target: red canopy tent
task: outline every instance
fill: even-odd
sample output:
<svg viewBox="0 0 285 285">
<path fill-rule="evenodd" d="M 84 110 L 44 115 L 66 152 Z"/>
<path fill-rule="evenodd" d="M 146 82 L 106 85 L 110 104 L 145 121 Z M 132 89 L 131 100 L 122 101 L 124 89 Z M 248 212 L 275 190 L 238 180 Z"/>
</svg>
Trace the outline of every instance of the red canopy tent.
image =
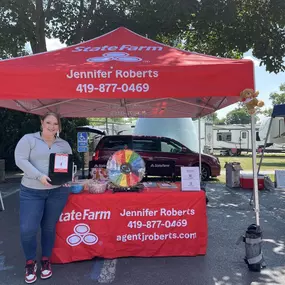
<svg viewBox="0 0 285 285">
<path fill-rule="evenodd" d="M 0 107 L 4 107 L 17 110 L 41 115 L 49 111 L 56 111 L 63 117 L 158 117 L 162 118 L 187 117 L 195 118 L 204 116 L 238 101 L 240 92 L 247 88 L 254 89 L 254 81 L 253 62 L 249 60 L 237 60 L 221 58 L 185 51 L 164 45 L 141 36 L 125 28 L 121 27 L 95 39 L 59 50 L 25 57 L 0 61 Z M 253 136 L 253 158 L 254 188 L 256 208 L 256 222 L 259 226 L 259 206 L 257 182 L 255 143 L 255 136 Z M 252 115 L 252 130 L 254 130 L 254 119 Z"/>
<path fill-rule="evenodd" d="M 125 28 L 121 27 L 95 39 L 59 50 L 19 58 L 0 61 L 0 79 L 1 83 L 0 98 L 0 106 L 36 114 L 42 114 L 48 111 L 57 111 L 64 117 L 201 117 L 238 101 L 240 92 L 246 88 L 254 88 L 253 62 L 249 60 L 238 60 L 219 58 L 186 51 L 170 47 L 141 36 Z"/>
</svg>

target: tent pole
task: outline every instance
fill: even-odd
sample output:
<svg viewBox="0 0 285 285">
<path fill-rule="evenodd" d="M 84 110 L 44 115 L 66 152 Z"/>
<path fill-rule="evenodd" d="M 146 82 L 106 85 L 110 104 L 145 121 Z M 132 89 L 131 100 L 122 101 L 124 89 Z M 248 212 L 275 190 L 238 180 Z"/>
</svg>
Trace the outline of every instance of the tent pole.
<svg viewBox="0 0 285 285">
<path fill-rule="evenodd" d="M 105 118 L 106 129 L 106 133 L 109 134 L 108 123 L 108 118 Z"/>
<path fill-rule="evenodd" d="M 202 180 L 201 177 L 202 179 L 201 166 L 201 120 L 199 117 L 198 122 L 198 129 L 199 145 L 199 169 L 200 177 L 200 181 Z"/>
<path fill-rule="evenodd" d="M 251 128 L 252 150 L 252 164 L 253 172 L 255 207 L 254 207 L 256 218 L 256 223 L 249 226 L 246 231 L 244 236 L 241 236 L 240 240 L 243 240 L 245 244 L 245 258 L 244 260 L 247 264 L 250 271 L 259 272 L 266 266 L 263 256 L 262 249 L 262 233 L 260 225 L 259 210 L 259 199 L 257 174 L 256 155 L 256 151 L 255 116 L 254 114 L 251 114 Z"/>
<path fill-rule="evenodd" d="M 264 155 L 266 146 L 268 139 L 272 123 L 273 119 L 273 117 L 271 117 L 268 129 L 266 136 L 265 143 L 264 141 L 264 146 L 262 150 L 262 153 L 259 164 L 257 174 L 259 174 L 260 170 Z"/>
<path fill-rule="evenodd" d="M 256 220 L 256 225 L 258 226 L 260 225 L 259 212 L 260 212 L 259 203 L 258 183 L 257 174 L 256 155 L 256 147 L 255 122 L 255 118 L 254 114 L 252 115 L 251 116 L 251 125 L 252 145 L 252 164 L 253 172 L 254 192 L 254 204 Z"/>
</svg>

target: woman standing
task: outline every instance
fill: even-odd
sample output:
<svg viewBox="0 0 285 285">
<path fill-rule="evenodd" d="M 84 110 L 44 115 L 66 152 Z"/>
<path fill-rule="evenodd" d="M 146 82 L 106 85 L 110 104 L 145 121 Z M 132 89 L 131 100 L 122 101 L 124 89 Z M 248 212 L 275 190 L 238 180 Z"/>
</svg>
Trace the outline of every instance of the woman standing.
<svg viewBox="0 0 285 285">
<path fill-rule="evenodd" d="M 17 144 L 15 151 L 15 160 L 16 164 L 24 173 L 21 183 L 20 190 L 20 232 L 21 242 L 26 260 L 26 266 L 25 279 L 26 283 L 34 283 L 37 279 L 37 264 L 36 260 L 37 242 L 36 238 L 38 230 L 41 226 L 41 247 L 42 251 L 41 266 L 41 278 L 46 279 L 52 277 L 52 272 L 49 258 L 50 258 L 54 244 L 55 238 L 55 227 L 61 213 L 67 201 L 69 190 L 68 185 L 51 185 L 51 180 L 48 176 L 49 168 L 49 157 L 51 153 L 72 154 L 70 144 L 56 135 L 61 131 L 61 122 L 58 114 L 50 112 L 45 115 L 41 118 L 41 132 L 24 135 Z"/>
</svg>

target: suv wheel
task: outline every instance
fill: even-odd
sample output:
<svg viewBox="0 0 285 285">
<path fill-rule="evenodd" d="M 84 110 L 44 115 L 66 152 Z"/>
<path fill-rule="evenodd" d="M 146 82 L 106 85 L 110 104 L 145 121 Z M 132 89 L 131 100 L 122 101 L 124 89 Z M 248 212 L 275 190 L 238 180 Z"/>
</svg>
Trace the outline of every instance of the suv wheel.
<svg viewBox="0 0 285 285">
<path fill-rule="evenodd" d="M 206 181 L 209 180 L 210 174 L 211 174 L 210 169 L 210 167 L 208 165 L 204 164 L 202 164 L 201 167 L 201 179 L 202 181 Z M 194 166 L 198 166 L 199 168 L 199 164 L 195 164 Z"/>
</svg>

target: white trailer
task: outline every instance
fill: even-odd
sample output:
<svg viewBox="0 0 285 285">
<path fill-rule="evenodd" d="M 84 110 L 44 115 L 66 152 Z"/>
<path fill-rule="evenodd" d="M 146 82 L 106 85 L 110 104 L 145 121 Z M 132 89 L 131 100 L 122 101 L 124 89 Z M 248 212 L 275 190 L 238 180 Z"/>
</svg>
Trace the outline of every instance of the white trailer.
<svg viewBox="0 0 285 285">
<path fill-rule="evenodd" d="M 243 152 L 252 152 L 251 132 L 251 128 L 250 124 L 235 124 L 233 125 L 217 125 L 213 126 L 213 151 L 219 151 L 223 155 L 239 155 Z M 269 152 L 276 153 L 285 151 L 285 126 L 283 118 L 274 118 L 271 127 L 266 145 L 265 152 Z M 266 118 L 262 120 L 261 119 L 261 123 L 256 124 L 256 128 L 255 133 L 257 150 L 260 151 L 263 149 L 269 125 L 270 118 Z"/>
<path fill-rule="evenodd" d="M 242 151 L 247 152 L 251 151 L 251 125 L 241 125 L 238 124 L 234 125 L 213 125 L 213 151 L 219 151 L 223 155 L 229 155 L 233 156 L 236 155 L 240 155 Z M 257 124 L 255 133 L 257 145 L 262 145 L 263 141 L 260 140 L 259 133 L 259 129 Z"/>
<path fill-rule="evenodd" d="M 267 145 L 278 144 L 284 144 L 285 142 L 285 122 L 283 117 L 277 117 L 273 118 L 269 117 L 266 117 L 261 120 L 259 128 L 260 138 L 265 141 L 266 137 L 270 125 L 270 121 L 272 118 L 271 127 L 268 134 L 268 136 Z"/>
</svg>

